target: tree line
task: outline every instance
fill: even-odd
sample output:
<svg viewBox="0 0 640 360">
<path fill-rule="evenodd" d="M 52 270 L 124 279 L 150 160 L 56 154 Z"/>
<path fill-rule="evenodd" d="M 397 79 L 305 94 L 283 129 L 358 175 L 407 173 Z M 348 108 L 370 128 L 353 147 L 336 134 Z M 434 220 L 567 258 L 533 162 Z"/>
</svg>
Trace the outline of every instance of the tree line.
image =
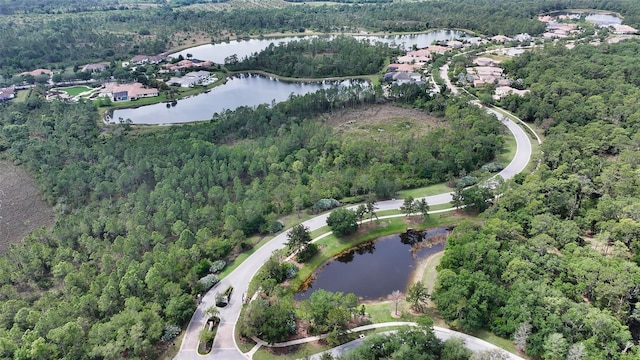
<svg viewBox="0 0 640 360">
<path fill-rule="evenodd" d="M 634 26 L 640 25 L 640 6 L 637 2 L 628 0 L 613 3 L 594 0 L 543 0 L 521 4 L 505 0 L 492 1 L 486 0 L 470 2 L 460 0 L 440 1 L 405 2 L 394 4 L 360 4 L 325 6 L 298 5 L 277 9 L 238 9 L 225 12 L 225 16 L 219 16 L 219 12 L 166 7 L 102 11 L 42 16 L 31 16 L 29 21 L 21 21 L 15 16 L 5 16 L 0 19 L 0 31 L 3 35 L 0 52 L 5 55 L 0 60 L 2 75 L 6 77 L 18 72 L 43 67 L 60 68 L 100 61 L 124 60 L 138 54 L 158 54 L 184 41 L 182 34 L 206 34 L 213 40 L 223 40 L 231 33 L 243 36 L 282 32 L 297 32 L 309 30 L 321 32 L 372 31 L 415 32 L 438 28 L 462 28 L 488 35 L 504 34 L 510 36 L 524 32 L 535 35 L 545 32 L 545 25 L 536 19 L 539 13 L 570 8 L 589 8 L 622 12 L 627 24 Z"/>
</svg>

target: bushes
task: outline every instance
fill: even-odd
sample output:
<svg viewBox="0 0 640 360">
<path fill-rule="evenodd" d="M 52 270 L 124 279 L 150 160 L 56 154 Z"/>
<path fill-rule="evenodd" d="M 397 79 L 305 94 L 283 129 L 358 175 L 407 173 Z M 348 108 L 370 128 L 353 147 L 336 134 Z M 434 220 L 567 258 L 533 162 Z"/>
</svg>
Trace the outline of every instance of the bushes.
<svg viewBox="0 0 640 360">
<path fill-rule="evenodd" d="M 340 201 L 330 198 L 332 199 L 321 199 L 316 202 L 313 207 L 313 209 L 317 212 L 321 212 L 332 209 L 340 205 Z"/>
<path fill-rule="evenodd" d="M 478 182 L 478 178 L 476 177 L 467 175 L 458 180 L 457 185 L 457 187 L 461 187 L 462 188 L 470 186 L 475 184 Z"/>
<path fill-rule="evenodd" d="M 213 274 L 208 274 L 198 280 L 198 284 L 202 287 L 202 291 L 206 291 L 213 287 L 213 286 L 219 282 L 219 279 L 217 275 Z"/>
<path fill-rule="evenodd" d="M 490 172 L 492 173 L 501 171 L 504 168 L 500 163 L 494 162 L 483 165 L 481 168 L 481 171 Z"/>
<path fill-rule="evenodd" d="M 210 265 L 209 272 L 215 274 L 216 274 L 223 270 L 226 265 L 226 262 L 223 260 L 219 260 L 215 261 Z"/>
<path fill-rule="evenodd" d="M 349 235 L 353 233 L 358 229 L 357 216 L 355 212 L 347 209 L 342 208 L 336 210 L 331 213 L 327 219 L 327 224 L 336 235 L 337 236 L 344 236 Z"/>
<path fill-rule="evenodd" d="M 296 260 L 301 263 L 303 263 L 309 260 L 318 252 L 318 248 L 316 244 L 312 243 L 309 243 L 300 250 L 296 255 Z"/>
<path fill-rule="evenodd" d="M 180 334 L 181 330 L 180 326 L 173 324 L 169 324 L 165 326 L 163 336 L 162 334 L 161 341 L 166 342 L 167 342 L 175 338 Z"/>
</svg>

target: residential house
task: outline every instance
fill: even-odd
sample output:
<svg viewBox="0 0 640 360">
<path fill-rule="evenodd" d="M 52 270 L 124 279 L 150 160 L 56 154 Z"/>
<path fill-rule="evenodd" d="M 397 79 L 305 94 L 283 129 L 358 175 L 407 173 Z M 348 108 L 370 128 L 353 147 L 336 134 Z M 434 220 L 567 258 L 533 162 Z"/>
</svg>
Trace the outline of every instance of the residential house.
<svg viewBox="0 0 640 360">
<path fill-rule="evenodd" d="M 152 64 L 157 64 L 167 59 L 166 58 L 165 56 L 159 55 L 152 56 L 146 55 L 136 55 L 131 59 L 130 63 L 135 65 Z"/>
<path fill-rule="evenodd" d="M 522 96 L 523 96 L 531 91 L 527 90 L 520 90 L 507 86 L 498 86 L 495 91 L 495 93 L 493 96 L 494 99 L 498 100 L 502 98 L 511 94 Z"/>
<path fill-rule="evenodd" d="M 184 59 L 175 63 L 169 63 L 162 66 L 172 71 L 178 71 L 182 69 L 197 68 L 210 67 L 215 64 L 211 61 L 204 61 L 196 59 Z"/>
<path fill-rule="evenodd" d="M 446 43 L 447 47 L 455 49 L 460 49 L 462 48 L 464 44 L 460 41 L 455 40 L 451 40 Z"/>
<path fill-rule="evenodd" d="M 166 82 L 168 85 L 177 84 L 182 87 L 191 87 L 201 83 L 211 75 L 211 73 L 207 71 L 199 71 L 195 72 L 188 73 L 182 77 L 172 77 Z"/>
<path fill-rule="evenodd" d="M 512 40 L 511 38 L 503 35 L 497 35 L 490 38 L 491 40 L 492 41 L 500 43 L 504 43 Z"/>
<path fill-rule="evenodd" d="M 393 63 L 388 66 L 387 71 L 390 72 L 412 72 L 417 69 L 421 67 L 421 65 L 417 64 L 405 64 Z"/>
<path fill-rule="evenodd" d="M 450 48 L 445 46 L 437 45 L 431 45 L 426 48 L 426 49 L 430 51 L 432 53 L 443 54 L 452 49 Z"/>
<path fill-rule="evenodd" d="M 475 59 L 474 58 L 473 63 L 476 65 L 484 67 L 489 66 L 494 67 L 501 63 L 501 61 L 486 57 L 479 57 Z"/>
<path fill-rule="evenodd" d="M 532 40 L 532 36 L 527 33 L 522 33 L 514 36 L 514 40 L 521 42 L 531 42 Z"/>
<path fill-rule="evenodd" d="M 635 34 L 639 31 L 631 26 L 618 24 L 614 24 L 609 26 L 613 28 L 614 35 L 615 34 Z"/>
<path fill-rule="evenodd" d="M 13 99 L 15 96 L 15 89 L 14 87 L 11 87 L 7 88 L 0 88 L 0 102 L 4 102 Z"/>
<path fill-rule="evenodd" d="M 105 64 L 101 63 L 98 63 L 94 64 L 88 64 L 83 66 L 81 70 L 83 72 L 100 72 L 106 70 L 108 66 Z"/>
<path fill-rule="evenodd" d="M 28 72 L 23 72 L 18 74 L 18 76 L 34 76 L 45 75 L 52 76 L 53 74 L 53 72 L 51 70 L 47 69 L 38 69 Z"/>
<path fill-rule="evenodd" d="M 159 90 L 154 88 L 146 88 L 140 83 L 119 84 L 114 82 L 110 82 L 105 84 L 103 89 L 100 90 L 100 96 L 110 97 L 113 102 L 122 101 L 135 100 L 146 97 L 154 97 L 159 95 Z"/>
</svg>

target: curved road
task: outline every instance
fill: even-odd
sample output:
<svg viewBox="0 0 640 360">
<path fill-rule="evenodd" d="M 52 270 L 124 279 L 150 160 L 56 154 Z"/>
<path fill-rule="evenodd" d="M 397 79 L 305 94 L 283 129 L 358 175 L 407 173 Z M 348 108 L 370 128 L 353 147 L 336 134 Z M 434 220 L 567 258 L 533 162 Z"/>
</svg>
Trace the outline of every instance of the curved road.
<svg viewBox="0 0 640 360">
<path fill-rule="evenodd" d="M 197 308 L 188 326 L 179 351 L 174 359 L 179 360 L 210 358 L 230 360 L 242 360 L 247 359 L 237 347 L 234 335 L 235 328 L 242 306 L 242 299 L 247 292 L 249 283 L 260 267 L 264 264 L 274 251 L 283 248 L 287 240 L 287 232 L 283 232 L 257 250 L 233 271 L 203 296 L 201 303 Z M 224 308 L 219 308 L 221 320 L 214 342 L 213 351 L 206 356 L 197 355 L 198 339 L 199 331 L 204 327 L 207 317 L 204 313 L 206 309 L 215 304 L 215 293 L 224 291 L 229 286 L 233 286 L 234 290 L 229 305 Z M 526 132 L 516 123 L 493 110 L 488 109 L 489 112 L 494 113 L 515 137 L 517 145 L 516 153 L 510 164 L 501 171 L 498 175 L 505 179 L 509 179 L 524 170 L 529 162 L 532 151 L 531 143 Z M 452 199 L 452 192 L 425 197 L 427 203 L 431 206 L 450 203 Z M 312 231 L 326 225 L 327 213 L 301 223 Z M 378 202 L 377 204 L 379 211 L 398 209 L 403 205 L 403 199 Z M 443 66 L 444 74 L 443 78 L 454 94 L 459 92 L 448 80 L 447 73 Z"/>
</svg>

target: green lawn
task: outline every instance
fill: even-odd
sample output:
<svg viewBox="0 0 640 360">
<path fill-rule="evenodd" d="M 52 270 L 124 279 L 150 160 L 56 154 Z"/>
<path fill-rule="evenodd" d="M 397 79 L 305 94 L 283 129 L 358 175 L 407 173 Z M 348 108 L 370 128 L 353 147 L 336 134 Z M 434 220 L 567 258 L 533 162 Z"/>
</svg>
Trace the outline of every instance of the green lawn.
<svg viewBox="0 0 640 360">
<path fill-rule="evenodd" d="M 72 86 L 74 87 L 57 88 L 57 90 L 63 91 L 65 92 L 70 96 L 77 96 L 81 93 L 93 89 L 87 86 Z"/>
<path fill-rule="evenodd" d="M 26 101 L 31 91 L 30 89 L 25 89 L 27 90 L 18 90 L 16 93 L 16 97 L 11 101 L 19 102 L 21 103 Z"/>
</svg>

